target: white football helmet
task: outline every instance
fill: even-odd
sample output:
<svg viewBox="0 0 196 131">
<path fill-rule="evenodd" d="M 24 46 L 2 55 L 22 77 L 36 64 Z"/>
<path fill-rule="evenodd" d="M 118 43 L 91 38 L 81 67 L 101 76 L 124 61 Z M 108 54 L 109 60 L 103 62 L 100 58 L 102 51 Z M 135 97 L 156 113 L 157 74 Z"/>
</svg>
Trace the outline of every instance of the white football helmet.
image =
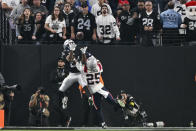
<svg viewBox="0 0 196 131">
<path fill-rule="evenodd" d="M 71 44 L 75 44 L 75 42 L 73 40 L 69 39 L 65 40 L 65 41 L 63 45 L 64 50 L 67 50 L 65 49 L 69 48 L 70 43 Z"/>
<path fill-rule="evenodd" d="M 93 72 L 97 72 L 98 71 L 97 60 L 94 56 L 92 56 L 88 58 L 87 61 L 86 65 L 88 70 Z"/>
</svg>

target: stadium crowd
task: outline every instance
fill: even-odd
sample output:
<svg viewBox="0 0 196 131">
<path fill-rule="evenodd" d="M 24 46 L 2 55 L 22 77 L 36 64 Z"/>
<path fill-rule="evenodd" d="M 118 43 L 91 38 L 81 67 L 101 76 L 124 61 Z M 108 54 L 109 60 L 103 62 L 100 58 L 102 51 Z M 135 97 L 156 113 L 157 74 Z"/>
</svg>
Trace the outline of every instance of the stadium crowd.
<svg viewBox="0 0 196 131">
<path fill-rule="evenodd" d="M 170 45 L 181 45 L 189 42 L 195 41 L 195 37 L 194 37 L 196 30 L 195 18 L 191 21 L 187 15 L 186 9 L 189 5 L 185 4 L 192 0 L 118 0 L 47 0 L 1 0 L 1 5 L 11 29 L 16 35 L 16 40 L 18 44 L 45 44 L 43 43 L 52 44 L 61 44 L 67 39 L 71 39 L 82 42 L 87 41 L 91 43 L 108 44 L 118 43 L 120 40 L 120 44 L 139 45 L 145 46 Z"/>
</svg>

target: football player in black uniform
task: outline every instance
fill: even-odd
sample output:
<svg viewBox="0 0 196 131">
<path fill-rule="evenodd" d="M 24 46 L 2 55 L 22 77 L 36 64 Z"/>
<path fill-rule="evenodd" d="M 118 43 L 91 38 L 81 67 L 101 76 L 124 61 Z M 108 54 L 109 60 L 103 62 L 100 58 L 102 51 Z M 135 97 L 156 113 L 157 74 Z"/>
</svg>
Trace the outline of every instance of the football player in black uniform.
<svg viewBox="0 0 196 131">
<path fill-rule="evenodd" d="M 96 28 L 95 17 L 88 11 L 88 7 L 87 3 L 83 3 L 81 6 L 82 8 L 82 12 L 79 13 L 74 19 L 73 25 L 72 27 L 76 35 L 76 38 L 80 40 L 89 41 L 96 40 Z"/>
<path fill-rule="evenodd" d="M 77 82 L 84 88 L 86 85 L 86 81 L 80 72 L 77 68 L 77 66 L 76 66 L 78 61 L 77 60 L 74 54 L 74 53 L 76 46 L 76 45 L 73 40 L 72 40 L 69 39 L 64 42 L 64 50 L 62 54 L 62 55 L 65 59 L 65 65 L 69 72 L 69 74 L 63 81 L 59 89 L 57 94 L 58 94 L 59 97 L 58 98 L 59 106 L 63 106 L 62 99 L 64 97 L 64 93 L 73 83 Z"/>
<path fill-rule="evenodd" d="M 142 13 L 140 18 L 140 22 L 142 39 L 142 45 L 145 46 L 151 46 L 155 45 L 155 42 L 153 40 L 154 37 L 156 37 L 156 32 L 157 34 L 156 30 L 157 32 L 160 28 L 160 20 L 159 22 L 157 11 L 156 13 L 153 9 L 153 5 L 152 1 L 148 0 L 145 3 L 145 9 L 147 9 L 143 12 Z"/>
<path fill-rule="evenodd" d="M 71 11 L 71 7 L 70 3 L 66 2 L 64 6 L 63 15 L 64 18 L 66 23 L 66 35 L 67 39 L 71 39 L 69 38 L 74 39 L 75 37 L 74 32 L 71 32 L 71 24 L 74 18 L 74 13 L 72 9 Z"/>
</svg>

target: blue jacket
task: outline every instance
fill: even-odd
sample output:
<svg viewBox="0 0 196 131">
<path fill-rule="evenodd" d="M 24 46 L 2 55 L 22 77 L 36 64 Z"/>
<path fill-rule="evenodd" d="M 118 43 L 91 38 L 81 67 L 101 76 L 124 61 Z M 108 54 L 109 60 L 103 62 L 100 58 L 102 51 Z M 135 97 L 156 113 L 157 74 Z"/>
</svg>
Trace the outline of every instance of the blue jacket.
<svg viewBox="0 0 196 131">
<path fill-rule="evenodd" d="M 172 9 L 169 9 L 161 13 L 160 18 L 161 23 L 163 28 L 173 28 L 171 29 L 179 28 L 182 23 L 181 15 Z"/>
<path fill-rule="evenodd" d="M 76 8 L 81 7 L 81 2 L 80 1 L 76 1 L 75 4 L 75 6 Z M 89 2 L 89 0 L 87 0 L 88 10 L 90 12 L 92 7 L 91 6 Z"/>
</svg>

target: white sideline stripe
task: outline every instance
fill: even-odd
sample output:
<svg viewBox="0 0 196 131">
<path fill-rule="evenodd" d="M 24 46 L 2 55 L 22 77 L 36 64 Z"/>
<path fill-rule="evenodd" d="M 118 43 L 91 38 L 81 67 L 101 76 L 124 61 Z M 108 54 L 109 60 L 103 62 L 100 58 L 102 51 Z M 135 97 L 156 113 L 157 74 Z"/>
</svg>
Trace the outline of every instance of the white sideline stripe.
<svg viewBox="0 0 196 131">
<path fill-rule="evenodd" d="M 106 130 L 122 130 L 139 131 L 143 131 L 141 130 L 146 131 L 196 131 L 196 127 L 107 127 Z M 25 129 L 52 129 L 57 130 L 57 129 L 61 130 L 65 129 L 63 130 L 98 130 L 103 128 L 99 127 L 39 127 L 23 126 L 24 127 L 20 126 L 5 126 L 4 130 L 5 129 L 15 129 L 17 130 L 22 129 L 20 130 Z M 2 129 L 1 127 L 0 129 Z"/>
</svg>

